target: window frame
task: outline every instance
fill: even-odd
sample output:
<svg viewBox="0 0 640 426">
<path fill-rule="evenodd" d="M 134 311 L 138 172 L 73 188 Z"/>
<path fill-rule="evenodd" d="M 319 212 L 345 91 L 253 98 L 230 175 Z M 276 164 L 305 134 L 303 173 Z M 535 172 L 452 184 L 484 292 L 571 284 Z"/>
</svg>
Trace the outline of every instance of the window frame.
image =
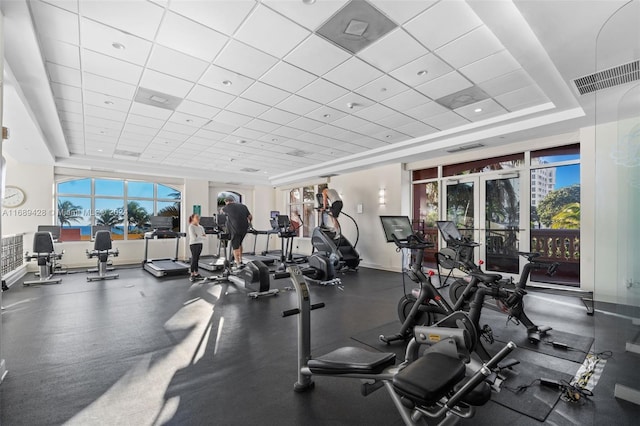
<svg viewBox="0 0 640 426">
<path fill-rule="evenodd" d="M 319 192 L 321 188 L 327 187 L 327 183 L 318 183 L 316 184 L 312 184 L 293 187 L 283 190 L 285 210 L 291 219 L 291 210 L 292 206 L 299 206 L 301 209 L 301 213 L 304 219 L 305 206 L 311 206 L 314 210 L 316 206 L 316 200 L 304 202 L 304 188 L 313 187 L 314 198 Z M 308 239 L 312 237 L 313 228 L 319 226 L 319 220 L 320 214 L 316 211 L 315 220 L 316 222 L 314 227 L 308 230 L 308 236 L 304 236 L 306 223 L 302 224 L 299 229 L 302 229 L 301 234 L 295 238 Z M 297 189 L 301 193 L 300 202 L 291 202 L 290 192 Z"/>
</svg>

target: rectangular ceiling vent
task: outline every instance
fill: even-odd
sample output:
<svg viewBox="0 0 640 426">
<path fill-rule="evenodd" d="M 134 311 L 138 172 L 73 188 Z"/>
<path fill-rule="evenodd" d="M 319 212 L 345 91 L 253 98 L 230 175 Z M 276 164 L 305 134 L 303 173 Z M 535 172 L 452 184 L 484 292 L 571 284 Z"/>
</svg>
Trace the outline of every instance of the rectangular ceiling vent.
<svg viewBox="0 0 640 426">
<path fill-rule="evenodd" d="M 139 87 L 135 96 L 134 101 L 144 104 L 156 107 L 173 111 L 179 106 L 183 99 L 181 98 L 146 88 Z"/>
<path fill-rule="evenodd" d="M 574 79 L 573 81 L 580 95 L 591 93 L 600 90 L 620 85 L 634 81 L 640 80 L 640 60 L 636 60 L 625 64 L 621 65 L 597 72 L 593 74 Z"/>
<path fill-rule="evenodd" d="M 333 177 L 338 176 L 338 174 L 332 173 L 328 174 L 327 174 L 319 176 L 321 178 L 329 178 Z"/>
<path fill-rule="evenodd" d="M 140 153 L 131 151 L 123 150 L 119 150 L 117 148 L 114 152 L 114 155 L 117 155 L 131 157 L 137 158 L 140 157 Z"/>
<path fill-rule="evenodd" d="M 254 173 L 259 171 L 259 169 L 252 168 L 246 167 L 248 168 L 243 168 L 239 170 L 243 172 Z"/>
<path fill-rule="evenodd" d="M 460 146 L 446 151 L 446 152 L 451 153 L 455 153 L 465 151 L 482 147 L 484 147 L 484 145 L 480 143 L 474 143 L 476 144 L 472 144 Z"/>
<path fill-rule="evenodd" d="M 353 54 L 355 54 L 376 41 L 398 26 L 391 20 L 366 1 L 358 0 L 352 0 L 319 28 L 316 33 L 331 42 Z"/>
<path fill-rule="evenodd" d="M 452 110 L 488 99 L 490 96 L 480 88 L 477 86 L 473 86 L 435 100 L 435 102 L 447 108 Z"/>
<path fill-rule="evenodd" d="M 307 155 L 309 155 L 310 154 L 306 152 L 301 150 L 292 150 L 294 151 L 287 152 L 286 155 L 288 155 L 296 157 L 303 157 Z"/>
</svg>

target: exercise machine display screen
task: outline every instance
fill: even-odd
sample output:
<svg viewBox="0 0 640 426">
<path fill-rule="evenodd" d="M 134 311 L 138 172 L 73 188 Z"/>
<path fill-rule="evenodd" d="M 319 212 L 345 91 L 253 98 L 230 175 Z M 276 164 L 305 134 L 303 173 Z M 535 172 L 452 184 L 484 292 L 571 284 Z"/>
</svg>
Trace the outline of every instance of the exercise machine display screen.
<svg viewBox="0 0 640 426">
<path fill-rule="evenodd" d="M 445 241 L 456 240 L 462 240 L 462 236 L 453 221 L 437 221 L 436 223 Z"/>
<path fill-rule="evenodd" d="M 399 240 L 407 240 L 409 236 L 413 235 L 413 229 L 410 221 L 407 216 L 380 216 L 381 222 L 385 233 L 386 241 L 389 243 L 394 242 L 392 235 L 394 235 Z"/>
<path fill-rule="evenodd" d="M 204 227 L 205 228 L 215 228 L 216 226 L 216 218 L 213 216 L 208 217 L 206 216 L 201 216 L 199 221 L 200 225 Z"/>
<path fill-rule="evenodd" d="M 164 229 L 165 230 L 173 228 L 173 218 L 169 216 L 150 216 L 150 224 L 152 229 L 160 230 Z"/>
</svg>

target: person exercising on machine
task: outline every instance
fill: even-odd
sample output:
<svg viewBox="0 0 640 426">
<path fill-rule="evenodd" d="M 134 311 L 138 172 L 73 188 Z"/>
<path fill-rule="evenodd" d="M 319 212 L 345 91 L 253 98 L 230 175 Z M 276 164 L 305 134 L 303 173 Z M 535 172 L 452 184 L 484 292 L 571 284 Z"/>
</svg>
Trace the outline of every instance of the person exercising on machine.
<svg viewBox="0 0 640 426">
<path fill-rule="evenodd" d="M 333 222 L 333 226 L 335 230 L 335 235 L 334 239 L 340 239 L 341 233 L 341 228 L 338 219 L 339 216 L 343 207 L 343 203 L 341 197 L 335 189 L 329 188 L 324 188 L 322 192 L 323 203 L 321 211 L 325 211 L 328 210 Z"/>
<path fill-rule="evenodd" d="M 222 212 L 227 215 L 227 224 L 230 236 L 230 240 L 236 267 L 238 269 L 243 266 L 242 259 L 242 242 L 251 224 L 252 216 L 247 207 L 240 203 L 236 203 L 236 200 L 231 196 L 225 197 L 225 206 L 222 208 Z"/>
</svg>

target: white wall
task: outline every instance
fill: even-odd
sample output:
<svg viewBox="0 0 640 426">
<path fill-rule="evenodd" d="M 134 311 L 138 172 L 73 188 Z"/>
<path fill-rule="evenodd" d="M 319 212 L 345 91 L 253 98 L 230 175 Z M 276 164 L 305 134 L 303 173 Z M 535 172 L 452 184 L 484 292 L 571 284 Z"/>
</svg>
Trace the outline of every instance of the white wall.
<svg viewBox="0 0 640 426">
<path fill-rule="evenodd" d="M 3 380 L 6 373 L 5 361 L 3 355 L 2 328 L 2 317 L 0 314 L 0 383 Z M 0 65 L 0 128 L 2 127 L 3 107 L 3 85 L 4 81 L 3 64 L 4 60 Z M 3 17 L 0 12 L 0 58 L 4 58 L 4 46 Z M 2 306 L 2 292 L 0 289 L 0 306 Z M 4 230 L 0 221 L 0 231 L 4 232 Z M 0 146 L 0 159 L 2 156 L 2 146 Z M 4 144 L 4 141 L 0 138 L 0 144 Z M 0 211 L 4 210 L 1 206 Z"/>
</svg>

